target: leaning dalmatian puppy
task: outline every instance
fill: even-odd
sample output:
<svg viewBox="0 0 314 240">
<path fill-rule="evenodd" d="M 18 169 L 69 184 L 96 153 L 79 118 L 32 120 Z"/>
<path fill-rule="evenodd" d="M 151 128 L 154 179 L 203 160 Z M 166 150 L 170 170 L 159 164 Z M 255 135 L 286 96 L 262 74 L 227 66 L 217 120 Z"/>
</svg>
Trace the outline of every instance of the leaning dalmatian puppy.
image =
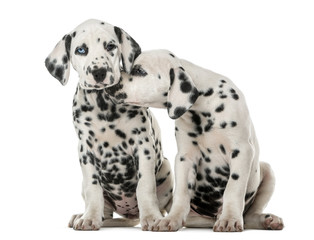
<svg viewBox="0 0 314 240">
<path fill-rule="evenodd" d="M 183 226 L 192 227 L 213 227 L 214 231 L 241 231 L 245 229 L 267 229 L 280 230 L 284 227 L 282 219 L 272 214 L 264 214 L 263 210 L 269 201 L 274 190 L 275 180 L 274 175 L 269 165 L 259 161 L 259 148 L 255 133 L 243 95 L 233 82 L 223 76 L 200 67 L 176 57 L 170 52 L 163 50 L 143 52 L 135 61 L 131 75 L 124 74 L 121 83 L 106 90 L 111 94 L 115 96 L 117 101 L 147 107 L 167 108 L 170 118 L 175 119 L 175 128 L 178 151 L 175 161 L 175 181 L 176 185 L 173 202 L 169 215 L 155 222 L 153 230 L 158 231 L 176 231 Z"/>
<path fill-rule="evenodd" d="M 79 81 L 73 102 L 73 118 L 75 129 L 79 138 L 79 158 L 83 176 L 82 195 L 85 201 L 85 213 L 74 215 L 69 222 L 69 226 L 77 230 L 96 230 L 101 227 L 120 226 L 136 226 L 139 218 L 143 229 L 149 229 L 155 219 L 162 217 L 162 213 L 170 204 L 172 197 L 172 177 L 169 162 L 163 156 L 161 145 L 159 127 L 154 117 L 147 108 L 114 104 L 104 89 L 117 83 L 120 78 L 120 64 L 121 60 L 125 71 L 129 72 L 134 60 L 140 53 L 140 47 L 126 32 L 119 28 L 97 20 L 88 20 L 80 25 L 62 39 L 45 61 L 48 71 L 64 85 L 68 82 L 70 67 L 70 62 L 79 75 Z M 113 218 L 113 212 L 117 213 L 124 218 Z"/>
</svg>

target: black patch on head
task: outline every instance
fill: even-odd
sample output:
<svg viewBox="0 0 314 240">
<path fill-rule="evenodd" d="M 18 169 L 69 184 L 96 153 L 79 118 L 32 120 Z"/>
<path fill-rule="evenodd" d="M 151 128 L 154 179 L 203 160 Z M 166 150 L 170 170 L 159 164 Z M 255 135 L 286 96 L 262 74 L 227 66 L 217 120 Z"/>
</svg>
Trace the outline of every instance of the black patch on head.
<svg viewBox="0 0 314 240">
<path fill-rule="evenodd" d="M 63 81 L 64 71 L 64 67 L 62 66 L 57 66 L 55 72 L 55 76 L 59 81 Z"/>
<path fill-rule="evenodd" d="M 62 59 L 62 63 L 65 64 L 67 64 L 68 60 L 68 59 L 67 55 L 64 55 Z"/>
<path fill-rule="evenodd" d="M 236 158 L 240 152 L 238 149 L 235 149 L 234 151 L 233 149 L 232 156 L 230 157 L 235 158 Z"/>
<path fill-rule="evenodd" d="M 120 44 L 123 42 L 122 39 L 122 30 L 118 27 L 114 26 L 114 31 L 117 37 Z"/>
<path fill-rule="evenodd" d="M 70 59 L 70 53 L 71 45 L 72 37 L 70 35 L 66 35 L 65 40 L 65 47 L 68 59 Z"/>
<path fill-rule="evenodd" d="M 239 175 L 235 173 L 234 172 L 231 176 L 233 180 L 238 180 L 239 179 Z"/>
<path fill-rule="evenodd" d="M 76 34 L 76 31 L 72 33 L 72 38 L 75 38 Z"/>
<path fill-rule="evenodd" d="M 181 116 L 186 112 L 186 108 L 184 107 L 176 107 L 174 111 L 174 118 L 177 118 Z"/>
<path fill-rule="evenodd" d="M 193 104 L 194 104 L 199 96 L 199 93 L 197 89 L 195 88 L 193 88 L 191 94 L 189 98 L 189 102 Z"/>
<path fill-rule="evenodd" d="M 180 86 L 181 91 L 185 93 L 189 93 L 192 89 L 192 86 L 189 82 L 185 81 L 181 83 Z"/>
<path fill-rule="evenodd" d="M 224 109 L 224 104 L 222 104 L 216 108 L 215 110 L 218 114 L 218 112 L 222 112 Z"/>
<path fill-rule="evenodd" d="M 172 67 L 169 72 L 170 78 L 170 88 L 173 84 L 175 76 L 174 70 Z"/>
</svg>

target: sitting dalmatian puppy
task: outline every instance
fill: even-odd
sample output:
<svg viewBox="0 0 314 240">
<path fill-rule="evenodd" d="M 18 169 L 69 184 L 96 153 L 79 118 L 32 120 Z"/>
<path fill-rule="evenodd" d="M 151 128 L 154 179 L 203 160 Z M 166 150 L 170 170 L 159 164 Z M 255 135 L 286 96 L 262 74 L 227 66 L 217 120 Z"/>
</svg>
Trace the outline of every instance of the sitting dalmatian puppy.
<svg viewBox="0 0 314 240">
<path fill-rule="evenodd" d="M 85 201 L 85 213 L 72 216 L 69 226 L 77 230 L 96 230 L 101 227 L 118 226 L 134 226 L 138 224 L 139 217 L 144 230 L 149 229 L 155 219 L 162 217 L 162 212 L 170 205 L 172 198 L 173 181 L 169 161 L 163 157 L 160 136 L 160 129 L 154 117 L 147 108 L 114 104 L 104 89 L 117 83 L 120 78 L 120 64 L 121 60 L 125 71 L 129 72 L 134 60 L 141 52 L 139 45 L 122 29 L 97 20 L 88 20 L 66 35 L 56 46 L 45 62 L 48 71 L 64 85 L 68 82 L 70 67 L 70 62 L 79 75 L 79 81 L 73 102 L 73 121 L 79 140 L 78 150 L 80 163 L 83 175 L 82 195 Z M 113 212 L 124 217 L 113 219 Z"/>
<path fill-rule="evenodd" d="M 267 229 L 280 230 L 284 227 L 282 219 L 272 214 L 264 214 L 263 210 L 269 201 L 274 190 L 275 180 L 271 167 L 267 163 L 259 162 L 259 147 L 243 94 L 230 80 L 223 76 L 200 67 L 176 57 L 170 52 L 163 50 L 157 50 L 142 53 L 136 60 L 130 75 L 124 74 L 121 82 L 111 88 L 107 89 L 108 93 L 116 97 L 116 101 L 147 107 L 167 108 L 170 118 L 175 119 L 175 129 L 178 151 L 175 162 L 175 180 L 176 184 L 173 202 L 169 215 L 155 222 L 154 231 L 176 231 L 183 226 L 192 227 L 213 227 L 214 231 L 241 231 L 245 228 L 250 229 Z"/>
</svg>

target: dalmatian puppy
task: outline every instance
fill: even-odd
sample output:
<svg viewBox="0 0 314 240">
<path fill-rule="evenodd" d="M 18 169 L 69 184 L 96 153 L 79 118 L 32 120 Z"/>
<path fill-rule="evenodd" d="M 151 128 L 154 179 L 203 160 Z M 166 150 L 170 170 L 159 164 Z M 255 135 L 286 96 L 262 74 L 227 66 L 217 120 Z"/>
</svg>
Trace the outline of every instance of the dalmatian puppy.
<svg viewBox="0 0 314 240">
<path fill-rule="evenodd" d="M 116 101 L 147 107 L 167 108 L 170 118 L 175 119 L 175 129 L 178 151 L 175 161 L 175 181 L 176 185 L 173 202 L 169 215 L 155 222 L 153 230 L 158 231 L 176 231 L 183 226 L 192 227 L 213 227 L 214 231 L 241 231 L 245 228 L 250 229 L 267 229 L 280 230 L 284 227 L 282 219 L 272 214 L 264 214 L 263 210 L 269 201 L 274 190 L 275 178 L 270 166 L 266 163 L 258 161 L 259 155 L 259 148 L 255 133 L 243 95 L 232 81 L 223 76 L 176 57 L 170 52 L 162 50 L 144 52 L 135 60 L 131 75 L 123 74 L 122 81 L 117 85 L 107 90 L 111 95 L 116 96 Z"/>
<path fill-rule="evenodd" d="M 120 78 L 120 61 L 125 72 L 129 72 L 134 61 L 141 51 L 139 45 L 122 29 L 97 20 L 88 20 L 80 25 L 67 35 L 59 42 L 45 61 L 48 71 L 64 86 L 68 81 L 70 69 L 70 62 L 79 75 L 79 81 L 73 101 L 73 118 L 75 129 L 79 139 L 78 153 L 83 176 L 82 195 L 85 201 L 85 213 L 73 215 L 68 225 L 76 230 L 97 230 L 101 227 L 120 226 L 136 226 L 139 222 L 139 216 L 143 230 L 150 229 L 155 219 L 162 217 L 162 213 L 167 207 L 171 201 L 173 184 L 170 166 L 168 160 L 164 158 L 162 152 L 159 126 L 148 108 L 114 104 L 104 89 L 117 83 Z M 118 214 L 124 218 L 113 218 L 113 212 Z"/>
</svg>

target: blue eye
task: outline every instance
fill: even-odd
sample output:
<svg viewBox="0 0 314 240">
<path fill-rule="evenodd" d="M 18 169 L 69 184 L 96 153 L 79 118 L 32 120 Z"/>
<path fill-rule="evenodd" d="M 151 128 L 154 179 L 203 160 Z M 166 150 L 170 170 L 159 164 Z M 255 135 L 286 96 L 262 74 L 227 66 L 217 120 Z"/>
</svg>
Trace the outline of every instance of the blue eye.
<svg viewBox="0 0 314 240">
<path fill-rule="evenodd" d="M 80 48 L 76 51 L 78 51 L 78 53 L 83 54 L 85 53 L 85 49 L 84 48 Z"/>
<path fill-rule="evenodd" d="M 88 49 L 86 45 L 87 44 L 83 44 L 83 45 L 76 48 L 75 53 L 75 54 L 80 55 L 86 56 L 88 53 Z"/>
</svg>

